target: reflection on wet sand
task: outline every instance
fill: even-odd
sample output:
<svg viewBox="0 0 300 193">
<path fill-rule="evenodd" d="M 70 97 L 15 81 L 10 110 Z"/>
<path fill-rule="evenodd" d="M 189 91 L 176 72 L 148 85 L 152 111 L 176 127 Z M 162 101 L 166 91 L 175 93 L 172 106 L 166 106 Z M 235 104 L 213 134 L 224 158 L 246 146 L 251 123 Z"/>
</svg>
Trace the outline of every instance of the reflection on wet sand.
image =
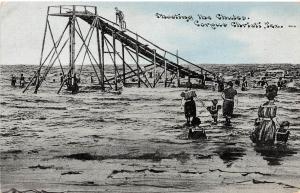
<svg viewBox="0 0 300 193">
<path fill-rule="evenodd" d="M 286 144 L 278 144 L 276 145 L 270 146 L 266 146 L 258 145 L 254 147 L 255 151 L 260 154 L 263 158 L 263 159 L 267 161 L 268 165 L 281 165 L 283 161 L 284 163 L 284 158 L 288 156 L 293 156 L 291 155 L 297 154 L 297 152 L 295 148 L 288 147 L 288 145 Z"/>
<path fill-rule="evenodd" d="M 245 149 L 240 147 L 236 147 L 236 145 L 233 145 L 219 144 L 221 146 L 218 146 L 216 151 L 213 151 L 219 155 L 219 156 L 223 161 L 226 166 L 229 167 L 233 164 L 233 162 L 241 158 L 245 155 Z"/>
</svg>

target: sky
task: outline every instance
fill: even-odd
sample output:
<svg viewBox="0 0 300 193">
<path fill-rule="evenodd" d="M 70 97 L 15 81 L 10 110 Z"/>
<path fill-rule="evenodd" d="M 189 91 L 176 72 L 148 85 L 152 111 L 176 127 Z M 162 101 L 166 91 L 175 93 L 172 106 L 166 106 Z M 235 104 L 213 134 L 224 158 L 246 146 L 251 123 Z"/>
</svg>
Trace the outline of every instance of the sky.
<svg viewBox="0 0 300 193">
<path fill-rule="evenodd" d="M 86 1 L 74 3 L 97 6 L 99 15 L 113 21 L 115 20 L 115 6 L 123 11 L 128 29 L 135 32 L 165 49 L 175 53 L 177 49 L 180 56 L 195 63 L 202 64 L 233 64 L 242 63 L 246 64 L 253 63 L 285 63 L 300 64 L 300 2 L 177 2 L 90 2 Z M 38 2 L 1 2 L 0 7 L 0 64 L 37 64 L 39 63 L 46 17 L 47 6 L 63 4 L 72 4 L 72 2 L 61 3 L 55 2 Z M 237 16 L 245 16 L 246 20 L 238 21 L 241 25 L 248 22 L 251 24 L 261 22 L 261 28 L 237 28 L 232 26 L 232 20 L 220 20 L 215 16 L 218 14 L 229 17 L 234 15 Z M 179 14 L 182 16 L 192 16 L 193 20 L 187 21 L 183 19 L 165 19 L 157 18 L 156 13 L 164 15 L 171 15 Z M 199 24 L 226 23 L 228 27 L 221 27 L 214 29 L 210 27 L 199 27 L 195 25 L 197 19 Z M 57 19 L 51 23 L 53 31 L 59 31 L 64 27 L 64 23 Z M 283 27 L 277 28 L 265 28 L 265 21 Z M 198 19 L 198 14 L 206 17 L 210 16 L 212 20 Z"/>
</svg>

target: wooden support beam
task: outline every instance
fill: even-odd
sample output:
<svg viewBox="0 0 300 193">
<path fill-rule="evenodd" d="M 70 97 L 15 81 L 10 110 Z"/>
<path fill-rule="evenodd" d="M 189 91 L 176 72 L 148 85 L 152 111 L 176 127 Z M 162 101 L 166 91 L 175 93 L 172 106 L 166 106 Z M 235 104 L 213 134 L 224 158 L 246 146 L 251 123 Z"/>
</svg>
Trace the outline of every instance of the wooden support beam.
<svg viewBox="0 0 300 193">
<path fill-rule="evenodd" d="M 173 79 L 174 81 L 175 77 L 177 77 L 177 76 L 176 72 L 174 75 L 172 75 L 171 79 L 170 79 L 168 87 L 170 87 L 173 82 Z"/>
<path fill-rule="evenodd" d="M 165 72 L 164 70 L 158 77 L 155 84 L 157 84 Z"/>
<path fill-rule="evenodd" d="M 113 57 L 114 71 L 114 75 L 115 87 L 115 91 L 119 90 L 118 89 L 117 78 L 117 71 L 118 71 L 116 63 L 116 44 L 115 37 L 115 33 L 113 33 Z"/>
<path fill-rule="evenodd" d="M 177 68 L 177 87 L 181 86 L 180 85 L 180 72 L 179 65 L 180 67 L 179 63 L 178 52 L 178 50 L 176 50 L 176 54 L 177 64 L 178 65 Z"/>
<path fill-rule="evenodd" d="M 138 86 L 140 89 L 140 84 L 141 80 L 140 82 L 140 77 L 139 62 L 139 48 L 137 43 L 136 46 L 136 61 L 137 67 L 138 71 L 137 69 L 138 81 Z M 136 41 L 138 42 L 138 34 L 136 37 Z"/>
<path fill-rule="evenodd" d="M 164 67 L 165 77 L 164 84 L 166 88 L 167 86 L 167 64 L 165 56 L 166 58 L 166 51 L 164 54 Z"/>
<path fill-rule="evenodd" d="M 95 28 L 96 20 L 95 18 L 90 28 L 91 29 L 93 30 L 90 30 L 89 29 L 88 35 L 87 33 L 86 38 L 83 38 L 83 35 L 81 29 L 77 20 L 76 18 L 75 22 L 76 21 L 78 29 L 81 39 L 84 39 L 84 42 L 86 42 L 89 35 L 88 43 L 87 41 L 87 47 L 89 47 L 94 30 Z M 86 56 L 88 53 L 88 50 L 86 49 L 82 63 L 79 75 L 81 75 L 82 69 Z M 91 64 L 97 77 L 99 83 L 100 85 L 100 79 L 97 71 L 95 67 L 94 67 L 92 62 L 91 59 L 90 60 Z M 100 61 L 99 62 L 99 66 L 96 62 L 97 67 L 101 69 L 100 65 Z M 81 49 L 80 49 L 75 60 L 75 62 L 77 58 Z M 84 46 L 84 43 L 81 45 Z M 99 30 L 97 29 L 96 29 L 97 31 Z M 91 31 L 91 33 L 89 32 Z M 89 57 L 90 58 L 90 57 L 88 54 Z M 90 36 L 89 34 L 90 33 Z"/>
<path fill-rule="evenodd" d="M 45 79 L 48 73 L 54 64 L 58 57 L 59 56 L 66 45 L 70 38 L 70 36 L 64 43 L 61 49 L 56 57 L 52 63 L 48 65 L 44 74 L 40 80 L 40 77 L 38 77 L 38 81 L 37 81 L 38 83 L 36 84 L 35 93 L 36 93 L 39 88 L 40 87 L 42 83 Z"/>
<path fill-rule="evenodd" d="M 146 81 L 149 85 L 148 85 L 143 82 L 147 88 L 148 87 L 150 86 L 151 88 L 152 86 L 145 74 L 138 63 L 137 62 L 136 60 L 131 53 L 132 52 L 134 51 L 132 51 L 126 47 L 127 48 L 125 48 L 128 53 L 137 65 L 138 72 L 143 72 L 141 74 L 143 75 Z M 141 81 L 142 81 L 141 77 L 140 80 Z M 138 74 L 137 75 L 138 77 Z"/>
<path fill-rule="evenodd" d="M 102 59 L 102 69 L 100 73 L 101 73 L 101 81 L 102 85 L 101 86 L 103 92 L 105 90 L 104 79 L 104 75 L 105 71 L 104 73 L 105 68 L 104 70 L 105 63 L 104 56 L 105 50 L 104 41 L 105 37 L 104 32 L 104 26 L 101 25 L 101 43 Z"/>
<path fill-rule="evenodd" d="M 122 63 L 123 77 L 123 85 L 127 84 L 126 83 L 126 76 L 125 61 L 125 56 L 124 49 L 124 45 L 122 42 Z"/>
<path fill-rule="evenodd" d="M 42 67 L 43 51 L 44 53 L 45 40 L 47 32 L 48 24 L 48 20 L 50 7 L 48 7 L 47 11 L 46 22 L 45 26 L 43 39 L 41 52 L 40 57 L 40 64 L 39 62 L 40 67 L 38 71 L 37 72 L 37 76 L 36 74 L 37 80 L 37 82 L 39 82 L 40 72 L 40 70 Z M 29 83 L 23 91 L 23 93 L 27 90 L 29 86 L 34 78 L 34 76 L 31 80 L 30 84 Z M 38 87 L 37 88 L 38 83 L 36 86 L 35 93 L 37 93 Z"/>
<path fill-rule="evenodd" d="M 91 40 L 91 38 L 93 34 L 93 32 L 95 28 L 95 21 L 97 20 L 94 20 L 90 27 L 86 36 L 84 39 L 84 42 L 86 42 L 89 36 L 88 45 L 88 47 Z M 83 42 L 75 58 L 75 63 L 81 51 L 84 46 L 84 44 Z M 75 22 L 76 21 L 78 29 L 82 37 L 83 37 L 83 35 L 78 22 L 76 18 Z"/>
<path fill-rule="evenodd" d="M 125 65 L 132 71 L 130 72 L 134 72 L 135 76 L 137 76 L 137 73 L 133 70 L 131 66 L 125 62 Z M 135 61 L 134 57 L 132 56 L 127 47 L 124 47 L 134 61 Z M 147 87 L 149 86 L 141 79 L 141 82 Z M 112 48 L 112 45 L 109 41 L 105 41 L 111 46 Z M 118 52 L 117 51 L 117 55 L 119 56 L 119 58 L 123 59 L 122 58 Z"/>
<path fill-rule="evenodd" d="M 71 70 L 70 75 L 73 79 L 75 75 L 75 18 L 76 20 L 75 11 L 75 5 L 73 5 L 73 12 L 71 20 L 70 31 L 70 61 Z M 71 80 L 72 87 L 74 83 L 73 81 L 73 84 Z"/>
<path fill-rule="evenodd" d="M 64 35 L 69 26 L 69 22 L 68 21 L 64 29 L 59 38 L 56 42 L 57 47 L 60 45 L 62 38 Z M 54 45 L 48 54 L 43 61 L 41 65 L 42 66 L 45 64 L 52 52 L 53 51 L 54 51 Z M 55 52 L 53 52 L 53 53 L 50 60 L 49 65 L 54 57 L 55 53 Z"/>
<path fill-rule="evenodd" d="M 98 56 L 99 64 L 100 74 L 103 74 L 101 73 L 102 69 L 102 64 L 103 66 L 101 59 L 101 53 L 100 38 L 99 29 L 96 29 L 97 41 L 97 46 Z M 102 87 L 104 87 L 104 82 L 102 82 L 102 78 L 101 80 L 100 78 L 99 83 L 101 86 Z M 95 9 L 96 14 L 97 16 L 97 9 Z M 101 77 L 101 75 L 99 76 Z"/>
<path fill-rule="evenodd" d="M 76 28 L 75 30 L 76 32 L 83 42 L 86 49 L 87 49 L 88 53 L 92 58 L 95 63 L 95 64 L 99 65 L 97 61 L 90 50 L 87 46 L 85 42 L 84 41 L 83 37 L 81 36 L 77 30 Z M 104 78 L 107 79 L 105 75 L 104 73 Z M 110 86 L 112 89 L 111 85 Z"/>
<path fill-rule="evenodd" d="M 42 46 L 42 50 L 41 55 L 39 68 L 34 75 L 30 80 L 23 91 L 23 93 L 26 92 L 34 79 L 36 78 L 37 80 L 37 82 L 39 82 L 40 74 L 40 72 L 42 68 L 48 59 L 55 47 L 54 45 L 48 54 L 43 61 L 43 55 L 45 40 L 46 34 L 48 27 L 47 28 L 48 22 L 48 15 L 47 13 L 46 26 L 44 34 L 43 42 Z M 69 25 L 69 22 L 68 22 L 61 34 L 57 41 L 55 43 L 56 47 L 58 47 L 60 45 L 62 38 L 64 35 Z M 51 57 L 50 62 L 51 62 L 55 54 L 55 52 L 54 51 Z M 36 86 L 36 93 L 38 89 Z"/>
<path fill-rule="evenodd" d="M 87 53 L 88 57 L 93 68 L 96 73 L 96 71 L 96 69 L 91 59 L 91 57 L 89 53 Z M 96 75 L 99 82 L 101 81 L 99 75 L 98 77 L 98 73 L 97 72 Z"/>
<path fill-rule="evenodd" d="M 124 77 L 126 78 L 124 79 L 128 79 L 133 77 L 137 75 L 136 74 L 137 69 L 136 69 L 132 71 L 130 71 L 125 73 L 125 75 L 129 75 Z M 114 80 L 114 77 L 109 79 L 106 81 L 110 81 Z M 122 78 L 120 75 L 118 78 Z M 134 73 L 131 75 L 129 74 Z M 150 66 L 149 64 L 148 68 Z"/>
<path fill-rule="evenodd" d="M 117 68 L 117 66 L 115 66 L 114 59 L 114 54 L 118 54 L 118 52 L 114 52 L 114 47 L 111 43 L 110 45 L 113 51 L 111 53 L 108 45 L 108 43 L 110 43 L 108 39 L 105 37 L 105 42 L 108 52 L 104 52 L 106 53 L 109 53 L 110 56 L 113 64 L 114 64 L 114 68 L 118 69 Z M 118 75 L 119 77 L 120 74 L 118 70 L 116 71 L 115 71 Z"/>
<path fill-rule="evenodd" d="M 51 27 L 48 19 L 47 23 L 48 22 L 49 31 L 51 38 L 54 48 L 54 50 L 56 54 L 57 55 L 58 55 L 57 46 L 54 39 Z M 58 57 L 59 64 L 63 75 L 64 75 L 64 72 L 60 58 Z"/>
<path fill-rule="evenodd" d="M 156 66 L 157 66 L 156 61 L 156 51 L 154 48 L 153 53 L 153 63 L 154 67 L 153 82 L 153 87 L 157 86 L 156 85 L 156 77 L 157 79 L 156 75 L 157 71 Z"/>
<path fill-rule="evenodd" d="M 151 88 L 151 84 L 148 80 L 146 76 L 143 74 L 146 80 L 149 85 L 149 86 L 145 83 L 147 82 L 144 82 L 141 78 L 140 81 L 147 87 L 149 87 L 150 86 Z M 130 52 L 132 50 L 129 50 L 126 46 L 124 47 L 130 56 L 135 62 L 136 64 L 136 59 L 134 58 Z M 138 76 L 137 72 L 134 71 L 130 65 L 128 65 L 125 61 L 126 66 L 133 72 L 134 72 L 136 76 Z M 106 39 L 105 43 L 106 43 L 108 49 L 108 45 L 110 45 L 110 47 L 113 47 L 111 43 Z M 118 55 L 121 60 L 122 58 L 118 52 L 117 51 L 117 55 Z M 138 68 L 141 70 L 140 66 L 138 64 Z M 119 73 L 118 75 L 120 75 Z"/>
</svg>

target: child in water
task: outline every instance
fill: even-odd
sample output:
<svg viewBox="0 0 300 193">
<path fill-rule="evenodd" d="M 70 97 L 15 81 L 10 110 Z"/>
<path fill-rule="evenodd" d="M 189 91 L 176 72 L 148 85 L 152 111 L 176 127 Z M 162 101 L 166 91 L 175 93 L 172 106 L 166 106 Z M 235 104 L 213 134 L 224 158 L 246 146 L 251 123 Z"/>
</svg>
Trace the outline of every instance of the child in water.
<svg viewBox="0 0 300 193">
<path fill-rule="evenodd" d="M 207 137 L 205 131 L 203 127 L 200 127 L 201 121 L 198 117 L 194 117 L 191 122 L 191 128 L 189 128 L 188 139 L 207 139 Z"/>
<path fill-rule="evenodd" d="M 288 139 L 290 133 L 289 129 L 290 123 L 287 121 L 283 121 L 280 125 L 280 126 L 277 132 L 276 133 L 276 142 L 282 142 L 286 143 Z"/>
<path fill-rule="evenodd" d="M 219 123 L 218 122 L 218 112 L 220 108 L 221 110 L 221 105 L 216 105 L 218 104 L 218 100 L 217 99 L 213 99 L 212 102 L 212 106 L 207 107 L 207 109 L 210 113 L 212 117 L 215 124 Z"/>
</svg>

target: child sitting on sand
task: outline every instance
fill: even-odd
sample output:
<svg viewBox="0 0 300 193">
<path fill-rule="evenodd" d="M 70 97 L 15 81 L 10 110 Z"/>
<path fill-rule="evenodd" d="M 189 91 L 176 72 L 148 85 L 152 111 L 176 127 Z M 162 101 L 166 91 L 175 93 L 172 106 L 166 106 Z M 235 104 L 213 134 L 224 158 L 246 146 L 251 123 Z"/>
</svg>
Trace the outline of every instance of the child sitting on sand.
<svg viewBox="0 0 300 193">
<path fill-rule="evenodd" d="M 218 122 L 218 110 L 221 109 L 221 105 L 216 105 L 218 104 L 218 100 L 217 99 L 213 99 L 212 102 L 212 106 L 207 107 L 207 109 L 210 113 L 212 117 L 215 124 L 219 123 Z"/>
</svg>

